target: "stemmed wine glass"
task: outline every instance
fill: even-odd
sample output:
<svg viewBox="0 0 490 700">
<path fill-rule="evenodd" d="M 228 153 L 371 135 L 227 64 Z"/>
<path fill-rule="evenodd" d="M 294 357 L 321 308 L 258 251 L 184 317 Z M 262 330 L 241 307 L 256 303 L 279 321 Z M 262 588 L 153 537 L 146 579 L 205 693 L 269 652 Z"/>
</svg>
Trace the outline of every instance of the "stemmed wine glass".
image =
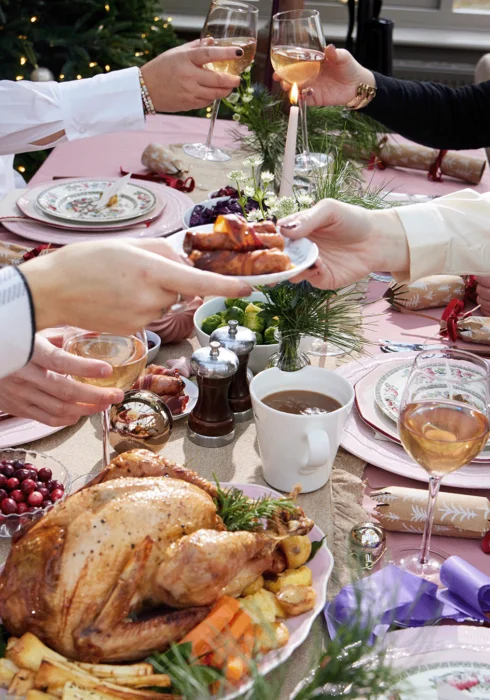
<svg viewBox="0 0 490 700">
<path fill-rule="evenodd" d="M 201 43 L 214 39 L 213 45 L 220 46 L 235 46 L 242 49 L 243 53 L 240 57 L 206 64 L 205 67 L 211 70 L 238 76 L 252 63 L 256 50 L 258 9 L 246 3 L 235 0 L 213 0 L 209 9 L 201 35 Z M 213 105 L 206 143 L 184 144 L 183 151 L 190 156 L 204 160 L 223 162 L 230 160 L 230 156 L 222 150 L 211 145 L 216 120 L 221 100 L 216 100 Z"/>
<path fill-rule="evenodd" d="M 295 170 L 301 173 L 306 174 L 326 165 L 329 159 L 323 154 L 313 154 L 309 153 L 308 138 L 306 94 L 306 89 L 317 77 L 320 73 L 325 56 L 325 42 L 318 11 L 314 10 L 292 10 L 278 13 L 273 16 L 271 47 L 271 61 L 274 69 L 281 79 L 291 84 L 296 83 L 301 93 L 300 106 L 302 129 L 303 153 L 296 158 Z"/>
<path fill-rule="evenodd" d="M 484 360 L 469 353 L 453 349 L 446 349 L 439 351 L 426 351 L 419 354 L 414 361 L 401 401 L 398 425 L 401 441 L 406 451 L 429 475 L 429 500 L 421 550 L 414 548 L 398 551 L 393 561 L 405 570 L 428 579 L 436 579 L 441 565 L 446 557 L 442 554 L 430 553 L 430 542 L 436 502 L 442 478 L 446 475 L 468 464 L 481 452 L 489 437 L 489 369 Z"/>
<path fill-rule="evenodd" d="M 105 361 L 113 366 L 113 372 L 109 377 L 99 378 L 74 377 L 77 381 L 107 388 L 118 388 L 124 391 L 129 390 L 143 371 L 146 363 L 148 348 L 145 330 L 140 331 L 130 336 L 120 336 L 107 333 L 98 333 L 72 327 L 66 327 L 64 333 L 63 346 L 64 350 L 80 357 Z M 102 414 L 103 460 L 104 467 L 110 462 L 109 421 L 109 410 L 105 410 Z"/>
</svg>

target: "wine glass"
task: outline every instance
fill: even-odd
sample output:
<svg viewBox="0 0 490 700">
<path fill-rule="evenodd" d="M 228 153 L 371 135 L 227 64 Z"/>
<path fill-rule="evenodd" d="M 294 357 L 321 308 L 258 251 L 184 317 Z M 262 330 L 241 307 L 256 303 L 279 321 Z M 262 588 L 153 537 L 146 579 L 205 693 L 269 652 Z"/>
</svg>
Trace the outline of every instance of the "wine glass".
<svg viewBox="0 0 490 700">
<path fill-rule="evenodd" d="M 454 349 L 446 349 L 438 351 L 425 351 L 417 355 L 410 372 L 401 402 L 398 423 L 399 432 L 403 446 L 408 453 L 429 475 L 429 501 L 421 549 L 411 548 L 400 550 L 393 561 L 405 570 L 428 579 L 436 580 L 441 566 L 446 557 L 443 553 L 430 553 L 430 542 L 436 502 L 442 478 L 446 475 L 468 464 L 481 452 L 487 441 L 489 433 L 488 407 L 489 401 L 489 368 L 484 360 L 467 352 Z"/>
<path fill-rule="evenodd" d="M 214 39 L 213 46 L 234 46 L 241 48 L 244 53 L 239 57 L 206 64 L 205 67 L 211 70 L 238 76 L 253 62 L 256 50 L 258 9 L 246 3 L 236 0 L 213 0 L 209 9 L 201 35 L 201 40 L 204 44 L 208 39 Z M 183 151 L 190 156 L 204 160 L 222 162 L 230 160 L 230 155 L 218 148 L 211 145 L 215 125 L 220 104 L 220 100 L 215 100 L 212 110 L 208 134 L 206 143 L 184 144 Z"/>
<path fill-rule="evenodd" d="M 120 336 L 107 333 L 98 333 L 72 327 L 67 327 L 64 333 L 63 346 L 64 350 L 80 357 L 105 361 L 114 367 L 111 376 L 100 378 L 74 377 L 77 381 L 107 388 L 118 388 L 124 391 L 129 390 L 143 371 L 146 363 L 148 348 L 145 330 L 139 331 L 130 336 Z M 104 467 L 110 462 L 109 421 L 109 409 L 102 412 L 103 460 Z"/>
<path fill-rule="evenodd" d="M 302 129 L 303 153 L 296 158 L 295 165 L 295 170 L 300 173 L 307 174 L 324 167 L 329 162 L 326 154 L 313 154 L 309 153 L 308 138 L 306 94 L 306 88 L 318 77 L 325 59 L 325 42 L 318 11 L 314 10 L 292 10 L 278 13 L 273 16 L 271 47 L 271 62 L 275 71 L 281 79 L 291 84 L 296 83 L 300 91 L 300 106 Z"/>
</svg>

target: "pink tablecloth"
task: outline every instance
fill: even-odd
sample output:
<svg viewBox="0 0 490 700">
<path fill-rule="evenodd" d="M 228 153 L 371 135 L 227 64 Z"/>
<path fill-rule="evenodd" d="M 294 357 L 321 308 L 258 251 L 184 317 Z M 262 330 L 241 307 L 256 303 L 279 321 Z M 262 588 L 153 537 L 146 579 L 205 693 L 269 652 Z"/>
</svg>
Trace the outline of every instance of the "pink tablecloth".
<svg viewBox="0 0 490 700">
<path fill-rule="evenodd" d="M 87 176 L 94 175 L 117 176 L 121 165 L 138 170 L 140 155 L 150 140 L 166 144 L 202 141 L 205 137 L 209 123 L 206 119 L 176 116 L 158 116 L 148 119 L 145 131 L 114 134 L 62 144 L 55 149 L 30 183 L 34 185 L 52 180 L 53 176 Z M 436 335 L 438 327 L 436 320 L 441 310 L 432 311 L 434 322 L 415 316 L 391 312 L 385 301 L 378 301 L 365 312 L 372 317 L 367 332 L 369 339 L 375 342 L 370 352 L 379 352 L 377 342 L 379 338 L 412 342 L 423 341 Z M 383 171 L 366 172 L 366 179 L 376 186 L 403 193 L 441 195 L 464 188 L 464 183 L 449 179 L 439 183 L 430 182 L 425 173 L 400 169 L 388 169 Z M 482 553 L 479 541 L 434 537 L 433 542 L 435 547 L 451 553 L 459 553 L 477 566 L 488 571 L 490 567 L 490 558 Z M 425 488 L 424 484 L 410 481 L 374 467 L 367 467 L 366 478 L 370 486 L 379 487 L 395 484 Z M 215 132 L 214 144 L 223 147 L 237 146 L 230 132 L 230 122 L 218 121 Z M 419 543 L 420 537 L 416 535 L 397 535 L 389 537 L 391 547 L 396 548 L 407 543 Z M 387 285 L 372 283 L 370 289 L 370 298 L 379 299 Z M 481 192 L 490 190 L 490 174 L 488 167 L 480 185 L 473 188 Z M 0 227 L 0 239 L 23 242 Z M 220 167 L 227 170 L 222 164 L 210 164 L 210 167 Z M 476 153 L 485 158 L 484 150 Z"/>
</svg>

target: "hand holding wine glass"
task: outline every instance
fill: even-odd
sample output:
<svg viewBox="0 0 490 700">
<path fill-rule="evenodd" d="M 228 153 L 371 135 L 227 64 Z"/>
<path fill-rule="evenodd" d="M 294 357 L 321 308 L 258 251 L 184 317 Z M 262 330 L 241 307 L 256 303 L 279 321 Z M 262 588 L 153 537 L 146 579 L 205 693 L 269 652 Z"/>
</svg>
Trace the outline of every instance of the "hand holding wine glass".
<svg viewBox="0 0 490 700">
<path fill-rule="evenodd" d="M 489 384 L 490 378 L 488 366 L 484 360 L 469 353 L 453 349 L 439 351 L 428 351 L 420 353 L 413 364 L 401 402 L 399 418 L 399 431 L 403 446 L 409 454 L 429 475 L 429 501 L 421 551 L 407 549 L 399 552 L 395 560 L 404 570 L 429 579 L 436 578 L 446 555 L 430 553 L 430 540 L 436 502 L 442 478 L 446 475 L 470 463 L 481 451 L 487 442 L 489 434 Z"/>
<path fill-rule="evenodd" d="M 107 333 L 98 333 L 76 328 L 70 327 L 65 329 L 63 349 L 76 356 L 91 359 L 103 360 L 112 366 L 113 370 L 112 374 L 108 376 L 93 378 L 74 376 L 77 381 L 103 387 L 119 388 L 125 391 L 131 388 L 144 369 L 148 352 L 146 336 L 145 331 L 140 331 L 130 336 L 120 336 Z M 110 460 L 109 425 L 109 412 L 107 408 L 102 414 L 103 440 L 103 463 L 106 467 Z"/>
</svg>

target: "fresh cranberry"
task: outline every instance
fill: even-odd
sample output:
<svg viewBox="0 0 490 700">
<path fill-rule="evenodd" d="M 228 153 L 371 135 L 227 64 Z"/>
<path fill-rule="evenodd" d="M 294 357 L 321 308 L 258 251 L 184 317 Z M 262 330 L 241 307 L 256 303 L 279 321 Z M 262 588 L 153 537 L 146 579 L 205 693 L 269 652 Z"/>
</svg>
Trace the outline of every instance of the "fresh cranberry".
<svg viewBox="0 0 490 700">
<path fill-rule="evenodd" d="M 18 479 L 20 483 L 21 482 L 22 482 L 26 479 L 30 478 L 31 474 L 30 470 L 22 468 L 23 469 L 17 469 L 14 474 L 14 477 Z"/>
<path fill-rule="evenodd" d="M 6 465 L 1 467 L 1 472 L 8 478 L 12 477 L 15 471 L 14 467 L 12 465 L 8 464 Z"/>
<path fill-rule="evenodd" d="M 4 498 L 8 498 L 9 496 L 6 490 L 4 489 L 0 489 L 0 503 Z"/>
<path fill-rule="evenodd" d="M 29 507 L 28 507 L 27 503 L 23 502 L 19 502 L 18 504 L 17 502 L 17 511 L 19 515 L 21 515 L 27 512 L 28 512 Z"/>
<path fill-rule="evenodd" d="M 44 499 L 43 498 L 42 494 L 38 491 L 34 491 L 28 495 L 27 500 L 30 506 L 36 507 L 40 507 L 42 504 Z"/>
<path fill-rule="evenodd" d="M 8 479 L 6 484 L 6 488 L 8 491 L 12 491 L 18 489 L 19 485 L 19 481 L 16 477 L 12 477 Z"/>
<path fill-rule="evenodd" d="M 22 482 L 21 487 L 22 492 L 27 496 L 28 495 L 37 489 L 37 482 L 32 479 L 27 479 Z"/>
<path fill-rule="evenodd" d="M 7 482 L 7 478 L 4 474 L 0 474 L 0 488 L 4 488 Z"/>
<path fill-rule="evenodd" d="M 49 480 L 51 481 L 47 482 L 46 487 L 50 490 L 48 491 L 52 491 L 56 489 L 60 489 L 64 492 L 64 486 L 60 481 L 56 480 Z"/>
<path fill-rule="evenodd" d="M 38 487 L 37 490 L 43 497 L 44 501 L 45 500 L 50 497 L 49 496 L 50 493 L 48 489 L 44 487 Z"/>
<path fill-rule="evenodd" d="M 39 509 L 38 507 L 30 506 L 28 508 L 28 512 L 31 513 L 38 511 L 39 511 Z"/>
<path fill-rule="evenodd" d="M 15 469 L 25 468 L 25 464 L 26 463 L 20 460 L 16 460 L 12 462 L 11 463 Z"/>
<path fill-rule="evenodd" d="M 44 500 L 42 504 L 42 508 L 44 509 L 53 505 L 52 501 L 50 500 Z"/>
<path fill-rule="evenodd" d="M 39 469 L 38 474 L 38 479 L 43 482 L 47 482 L 52 479 L 52 471 L 48 468 L 43 467 Z"/>
<path fill-rule="evenodd" d="M 56 489 L 51 492 L 50 496 L 53 502 L 57 501 L 63 498 L 64 492 L 60 489 Z"/>
<path fill-rule="evenodd" d="M 20 489 L 16 489 L 11 492 L 10 496 L 16 503 L 20 503 L 25 501 L 25 495 Z"/>
<path fill-rule="evenodd" d="M 2 511 L 5 515 L 9 515 L 17 512 L 17 503 L 11 498 L 4 498 L 0 503 L 0 507 Z"/>
</svg>

